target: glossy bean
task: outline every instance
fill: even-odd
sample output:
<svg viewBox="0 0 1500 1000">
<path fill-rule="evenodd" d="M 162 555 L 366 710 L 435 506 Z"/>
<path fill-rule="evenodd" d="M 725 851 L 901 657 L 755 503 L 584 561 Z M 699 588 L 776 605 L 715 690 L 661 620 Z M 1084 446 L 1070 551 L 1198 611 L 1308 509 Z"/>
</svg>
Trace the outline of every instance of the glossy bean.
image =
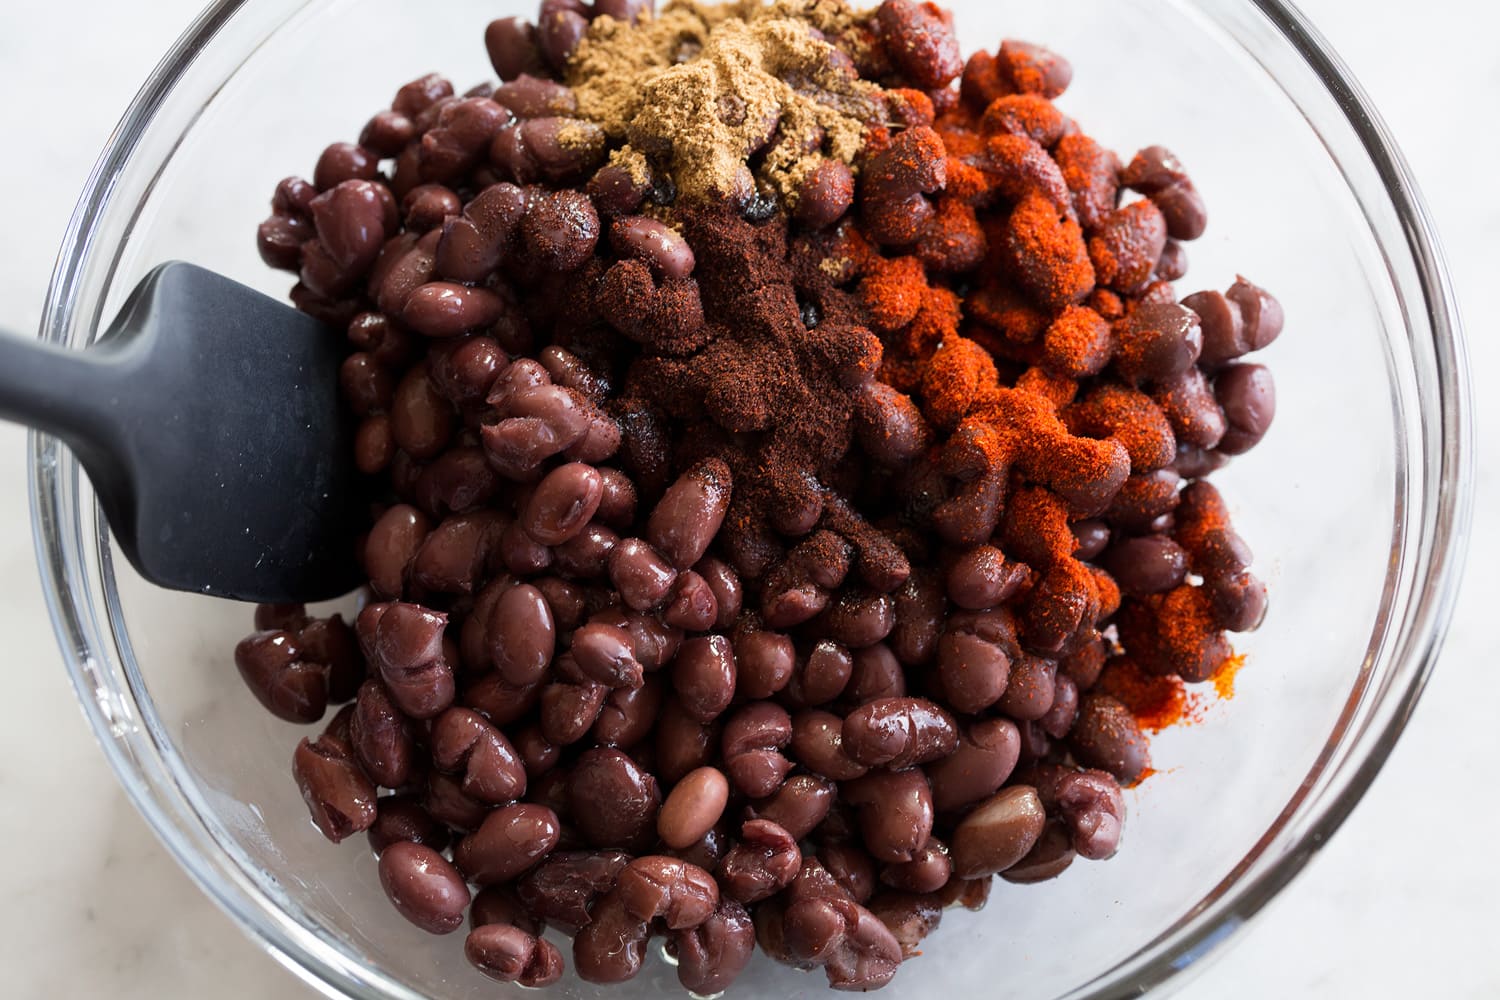
<svg viewBox="0 0 1500 1000">
<path fill-rule="evenodd" d="M 654 841 L 661 798 L 656 779 L 640 769 L 632 759 L 621 751 L 609 748 L 596 748 L 586 752 L 579 758 L 570 778 L 568 788 L 573 820 L 582 836 L 593 846 L 638 850 Z"/>
<path fill-rule="evenodd" d="M 620 898 L 627 913 L 641 921 L 660 921 L 670 930 L 681 930 L 697 926 L 709 918 L 719 905 L 719 887 L 710 873 L 690 863 L 666 855 L 650 855 L 634 859 L 619 872 L 613 894 Z"/>
<path fill-rule="evenodd" d="M 729 786 L 723 772 L 711 767 L 700 767 L 690 772 L 675 784 L 662 806 L 657 819 L 658 832 L 663 842 L 675 850 L 683 850 L 705 837 L 722 816 L 728 799 Z"/>
<path fill-rule="evenodd" d="M 400 841 L 411 841 L 440 852 L 450 843 L 450 832 L 447 826 L 438 821 L 425 810 L 417 796 L 410 793 L 383 797 L 378 800 L 376 819 L 366 832 L 372 850 L 378 855 L 390 845 Z"/>
<path fill-rule="evenodd" d="M 635 688 L 641 686 L 644 668 L 635 658 L 632 635 L 625 629 L 610 625 L 590 623 L 577 630 L 572 637 L 571 654 L 583 674 L 589 679 L 612 688 L 626 687 Z"/>
<path fill-rule="evenodd" d="M 900 662 L 886 645 L 879 644 L 855 651 L 849 682 L 843 693 L 843 699 L 855 705 L 860 705 L 883 698 L 904 696 L 906 692 L 905 674 Z"/>
<path fill-rule="evenodd" d="M 321 719 L 327 707 L 329 686 L 329 668 L 323 664 L 307 662 L 300 658 L 302 651 L 295 636 L 285 631 L 262 631 L 239 641 L 234 653 L 235 664 L 242 678 L 260 703 L 278 717 L 286 721 L 307 724 Z"/>
<path fill-rule="evenodd" d="M 416 760 L 416 749 L 408 720 L 392 701 L 385 687 L 380 681 L 372 679 L 365 682 L 360 689 L 350 721 L 350 740 L 356 758 L 364 770 L 377 784 L 391 788 L 402 788 L 411 778 Z"/>
<path fill-rule="evenodd" d="M 792 726 L 790 717 L 784 708 L 770 701 L 756 701 L 741 708 L 728 718 L 723 731 L 722 749 L 727 775 L 737 790 L 750 798 L 761 798 L 775 791 L 792 767 L 791 762 L 779 752 L 791 742 Z"/>
<path fill-rule="evenodd" d="M 968 632 L 947 632 L 938 642 L 938 682 L 947 701 L 957 711 L 969 714 L 978 713 L 1001 699 L 1006 690 L 1010 675 L 1010 659 L 999 645 Z"/>
<path fill-rule="evenodd" d="M 612 223 L 609 234 L 611 246 L 619 256 L 646 261 L 657 275 L 669 278 L 685 278 L 692 273 L 696 262 L 692 249 L 677 232 L 659 221 L 643 216 L 630 216 L 617 219 Z"/>
<path fill-rule="evenodd" d="M 589 912 L 596 899 L 612 889 L 618 874 L 631 859 L 620 851 L 569 851 L 553 853 L 517 881 L 517 894 L 528 913 L 572 934 L 591 920 Z"/>
<path fill-rule="evenodd" d="M 793 756 L 802 766 L 815 774 L 837 781 L 848 781 L 862 776 L 869 770 L 866 766 L 857 762 L 845 752 L 843 745 L 843 720 L 828 711 L 810 710 L 799 713 L 793 720 L 793 736 L 790 748 Z"/>
<path fill-rule="evenodd" d="M 293 759 L 293 774 L 316 827 L 329 840 L 336 843 L 373 825 L 377 816 L 376 790 L 357 764 L 347 746 L 321 736 L 316 742 L 304 738 L 297 747 Z"/>
<path fill-rule="evenodd" d="M 871 856 L 882 862 L 904 862 L 912 859 L 931 834 L 933 819 L 933 804 L 927 780 L 919 769 L 895 772 L 878 771 L 842 785 L 844 800 L 858 808 L 863 841 Z"/>
<path fill-rule="evenodd" d="M 1069 744 L 1080 764 L 1108 772 L 1123 784 L 1129 784 L 1139 778 L 1148 765 L 1147 739 L 1132 715 L 1119 701 L 1107 695 L 1093 693 L 1083 696 L 1075 723 L 1069 737 Z"/>
<path fill-rule="evenodd" d="M 728 564 L 716 558 L 710 557 L 700 560 L 693 568 L 707 582 L 715 597 L 718 613 L 715 624 L 718 629 L 728 629 L 739 617 L 743 604 L 743 588 L 738 575 Z"/>
<path fill-rule="evenodd" d="M 443 856 L 431 848 L 408 841 L 400 841 L 391 845 L 381 854 L 378 867 L 381 884 L 398 911 L 411 922 L 433 934 L 447 934 L 461 926 L 470 901 L 470 893 L 463 877 Z"/>
<path fill-rule="evenodd" d="M 630 915 L 618 893 L 611 892 L 596 904 L 587 923 L 573 940 L 574 968 L 581 980 L 596 983 L 617 983 L 631 979 L 638 973 L 643 963 L 650 934 L 649 924 Z"/>
<path fill-rule="evenodd" d="M 896 771 L 947 756 L 957 747 L 958 731 L 954 718 L 939 706 L 925 699 L 900 697 L 874 700 L 859 707 L 844 720 L 842 731 L 842 749 L 855 761 L 869 767 L 884 766 Z"/>
<path fill-rule="evenodd" d="M 638 745 L 649 736 L 659 714 L 663 698 L 663 686 L 658 678 L 649 675 L 639 687 L 618 687 L 610 691 L 594 724 L 592 736 L 599 745 L 628 749 Z"/>
<path fill-rule="evenodd" d="M 942 760 L 931 763 L 925 769 L 930 780 L 935 808 L 943 812 L 955 810 L 993 795 L 1004 783 L 1016 766 L 1020 753 L 1020 733 L 1015 723 L 1008 719 L 986 719 L 972 723 L 961 731 L 958 747 L 953 754 Z"/>
<path fill-rule="evenodd" d="M 725 895 L 743 904 L 753 903 L 765 899 L 787 886 L 800 870 L 802 857 L 796 839 L 784 828 L 766 819 L 755 819 L 744 824 L 739 841 L 725 856 L 717 871 L 717 877 Z"/>
<path fill-rule="evenodd" d="M 753 922 L 743 906 L 731 899 L 721 899 L 715 913 L 697 927 L 675 932 L 671 939 L 676 951 L 678 979 L 683 988 L 698 996 L 712 996 L 725 990 L 748 965 L 754 951 L 755 935 Z"/>
<path fill-rule="evenodd" d="M 937 892 L 947 884 L 952 874 L 952 864 L 948 847 L 935 837 L 930 837 L 910 861 L 883 866 L 880 875 L 881 882 L 900 891 L 921 894 Z"/>
<path fill-rule="evenodd" d="M 971 811 L 954 831 L 951 846 L 954 874 L 961 878 L 973 878 L 1000 873 L 1024 858 L 1040 837 L 1047 817 L 1035 789 L 1029 786 L 1018 785 L 1006 788 Z"/>
<path fill-rule="evenodd" d="M 636 537 L 621 540 L 610 552 L 608 569 L 611 581 L 620 592 L 622 600 L 630 607 L 638 611 L 647 611 L 657 607 L 666 601 L 678 575 L 670 563 L 646 542 Z"/>
<path fill-rule="evenodd" d="M 703 723 L 711 722 L 727 708 L 735 693 L 736 663 L 729 639 L 720 635 L 691 638 L 683 643 L 673 665 L 673 683 L 681 706 L 692 718 Z"/>
<path fill-rule="evenodd" d="M 794 838 L 799 840 L 811 834 L 829 814 L 837 797 L 837 788 L 832 782 L 815 775 L 798 775 L 789 779 L 772 795 L 755 803 L 753 810 L 755 817 L 773 822 L 787 830 Z"/>
<path fill-rule="evenodd" d="M 463 839 L 454 850 L 454 863 L 470 881 L 482 885 L 510 882 L 534 866 L 556 846 L 561 831 L 557 815 L 550 808 L 530 803 L 517 803 L 496 809 L 487 815 L 476 831 Z"/>
<path fill-rule="evenodd" d="M 473 929 L 465 940 L 464 953 L 469 962 L 487 976 L 501 982 L 515 982 L 527 988 L 538 988 L 550 985 L 560 979 L 564 971 L 563 958 L 555 945 L 521 928 L 506 924 L 486 924 Z"/>
<path fill-rule="evenodd" d="M 674 696 L 667 699 L 658 720 L 656 734 L 657 767 L 663 781 L 670 783 L 680 780 L 692 770 L 710 763 L 718 745 L 717 733 L 711 725 L 700 722 L 684 708 L 681 702 Z"/>
<path fill-rule="evenodd" d="M 560 682 L 545 684 L 540 691 L 540 722 L 543 736 L 556 746 L 569 746 L 583 739 L 595 723 L 610 689 L 605 685 L 589 681 L 581 683 Z"/>
<path fill-rule="evenodd" d="M 1058 783 L 1057 799 L 1063 820 L 1069 832 L 1072 846 L 1078 855 L 1091 860 L 1103 860 L 1113 856 L 1118 849 L 1125 812 L 1124 802 L 1118 784 L 1112 775 L 1102 771 L 1086 770 L 1066 774 Z"/>
<path fill-rule="evenodd" d="M 728 466 L 718 459 L 709 459 L 698 463 L 671 485 L 651 513 L 647 528 L 647 540 L 679 569 L 687 569 L 700 560 L 724 520 L 733 486 Z"/>
<path fill-rule="evenodd" d="M 525 767 L 509 740 L 494 726 L 477 713 L 465 708 L 454 707 L 447 710 L 433 722 L 430 742 L 434 766 L 448 773 L 461 773 L 463 791 L 477 800 L 495 804 L 510 802 L 524 795 L 526 787 Z"/>
</svg>

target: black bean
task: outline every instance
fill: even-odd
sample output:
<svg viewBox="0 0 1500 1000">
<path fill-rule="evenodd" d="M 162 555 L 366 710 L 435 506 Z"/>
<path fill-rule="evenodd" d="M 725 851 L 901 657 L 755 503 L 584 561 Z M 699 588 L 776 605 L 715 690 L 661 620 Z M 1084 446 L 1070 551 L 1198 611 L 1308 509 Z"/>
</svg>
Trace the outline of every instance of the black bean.
<svg viewBox="0 0 1500 1000">
<path fill-rule="evenodd" d="M 534 197 L 522 223 L 521 232 L 529 258 L 542 268 L 554 271 L 571 271 L 582 265 L 592 254 L 600 234 L 600 222 L 596 211 L 587 197 L 578 192 L 565 190 L 553 194 Z"/>
<path fill-rule="evenodd" d="M 793 736 L 790 748 L 793 756 L 803 767 L 815 774 L 838 781 L 848 781 L 862 776 L 869 770 L 866 766 L 857 762 L 843 750 L 843 719 L 826 711 L 812 710 L 799 713 L 793 720 Z"/>
<path fill-rule="evenodd" d="M 844 216 L 853 203 L 855 185 L 853 173 L 847 165 L 837 160 L 825 160 L 806 175 L 799 190 L 795 213 L 799 221 L 810 228 L 817 229 L 829 226 Z"/>
<path fill-rule="evenodd" d="M 590 623 L 577 630 L 572 636 L 571 655 L 584 675 L 591 680 L 611 688 L 625 687 L 633 688 L 641 686 L 644 667 L 635 659 L 633 637 L 625 629 L 606 624 Z"/>
<path fill-rule="evenodd" d="M 690 639 L 684 642 L 676 658 L 673 670 L 673 683 L 683 708 L 692 718 L 704 723 L 710 722 L 726 709 L 734 695 L 736 678 L 736 660 L 729 640 L 721 634 Z"/>
<path fill-rule="evenodd" d="M 488 814 L 476 831 L 463 839 L 454 850 L 454 862 L 470 881 L 482 885 L 510 882 L 534 866 L 556 846 L 560 833 L 558 817 L 550 808 L 530 803 L 517 803 L 496 809 Z"/>
<path fill-rule="evenodd" d="M 417 795 L 401 794 L 383 797 L 378 800 L 376 820 L 366 833 L 372 850 L 378 855 L 390 845 L 399 841 L 411 841 L 439 851 L 445 850 L 450 840 L 450 830 L 425 811 Z"/>
<path fill-rule="evenodd" d="M 762 798 L 771 794 L 779 787 L 793 765 L 780 751 L 786 748 L 792 737 L 791 718 L 784 708 L 770 701 L 755 701 L 737 710 L 728 720 L 723 731 L 722 744 L 725 770 L 738 791 L 751 798 Z"/>
<path fill-rule="evenodd" d="M 647 529 L 647 539 L 678 568 L 687 569 L 700 560 L 722 524 L 728 508 L 733 482 L 728 466 L 719 459 L 708 459 L 695 465 L 669 488 L 651 514 Z"/>
<path fill-rule="evenodd" d="M 551 69 L 558 74 L 562 73 L 579 42 L 587 32 L 589 22 L 588 9 L 582 0 L 544 0 L 539 16 L 537 28 L 537 44 Z"/>
<path fill-rule="evenodd" d="M 485 31 L 484 42 L 492 65 L 502 81 L 515 80 L 523 74 L 545 75 L 549 72 L 539 47 L 536 27 L 523 19 L 516 17 L 507 17 L 490 22 Z"/>
<path fill-rule="evenodd" d="M 670 626 L 688 631 L 703 632 L 713 627 L 717 619 L 718 611 L 717 602 L 712 590 L 704 579 L 692 570 L 687 570 L 678 576 L 671 589 L 662 613 L 662 620 Z"/>
<path fill-rule="evenodd" d="M 925 699 L 900 697 L 881 699 L 864 704 L 845 719 L 843 726 L 843 749 L 853 760 L 870 767 L 883 766 L 898 770 L 947 756 L 957 748 L 958 732 L 954 719 L 938 705 Z"/>
<path fill-rule="evenodd" d="M 608 748 L 595 748 L 581 755 L 570 777 L 568 788 L 574 822 L 585 839 L 593 846 L 638 850 L 654 841 L 661 798 L 655 778 L 643 771 L 623 752 Z"/>
<path fill-rule="evenodd" d="M 1218 445 L 1220 453 L 1232 455 L 1241 454 L 1258 444 L 1269 428 L 1275 413 L 1275 388 L 1270 371 L 1263 366 L 1255 364 L 1233 364 L 1220 371 L 1214 383 L 1214 395 L 1228 422 L 1228 428 Z"/>
<path fill-rule="evenodd" d="M 574 967 L 581 980 L 597 983 L 613 983 L 627 981 L 638 973 L 645 958 L 646 947 L 650 934 L 650 924 L 630 916 L 618 894 L 611 893 L 598 902 L 590 914 L 590 920 L 573 940 Z"/>
<path fill-rule="evenodd" d="M 961 808 L 993 795 L 1012 773 L 1019 758 L 1020 748 L 1020 733 L 1015 723 L 1008 719 L 985 719 L 972 723 L 961 731 L 957 749 L 950 756 L 925 766 L 931 782 L 933 802 L 936 809 L 945 812 Z"/>
<path fill-rule="evenodd" d="M 448 709 L 433 722 L 430 738 L 434 766 L 448 773 L 461 773 L 463 792 L 480 801 L 496 804 L 506 803 L 519 798 L 525 793 L 527 781 L 524 765 L 508 739 L 494 726 L 478 714 L 465 708 L 454 707 Z"/>
<path fill-rule="evenodd" d="M 938 641 L 938 680 L 945 698 L 958 711 L 973 714 L 999 702 L 1011 675 L 1011 659 L 999 645 L 972 633 L 948 633 Z"/>
<path fill-rule="evenodd" d="M 472 929 L 465 942 L 465 957 L 483 974 L 501 982 L 516 982 L 525 987 L 537 988 L 549 985 L 561 978 L 564 968 L 562 956 L 554 944 L 521 928 L 506 924 L 486 924 Z"/>
<path fill-rule="evenodd" d="M 1046 814 L 1034 788 L 1022 784 L 1005 789 L 970 812 L 955 829 L 951 845 L 954 874 L 962 878 L 975 878 L 999 873 L 1022 860 L 1040 838 L 1046 819 Z"/>
<path fill-rule="evenodd" d="M 678 574 L 666 559 L 646 542 L 636 537 L 620 541 L 610 552 L 608 568 L 611 581 L 619 591 L 622 599 L 627 606 L 639 611 L 646 611 L 658 607 L 666 601 Z"/>
<path fill-rule="evenodd" d="M 1281 304 L 1265 290 L 1240 277 L 1232 287 L 1225 293 L 1227 298 L 1239 306 L 1244 325 L 1244 340 L 1248 351 L 1260 350 L 1268 346 L 1280 335 L 1285 320 Z"/>
<path fill-rule="evenodd" d="M 721 899 L 718 909 L 706 921 L 694 928 L 675 932 L 672 938 L 676 953 L 678 977 L 683 988 L 698 996 L 711 996 L 725 990 L 748 964 L 754 951 L 755 937 L 754 925 L 743 906 L 731 899 Z"/>
<path fill-rule="evenodd" d="M 783 828 L 795 839 L 805 838 L 821 825 L 830 814 L 837 795 L 837 787 L 830 781 L 816 775 L 802 774 L 790 778 L 771 797 L 755 802 L 749 813 L 756 818 L 769 821 Z"/>
<path fill-rule="evenodd" d="M 1014 594 L 1026 580 L 1028 575 L 1025 567 L 1017 563 L 1008 563 L 1000 550 L 990 545 L 982 545 L 966 550 L 950 567 L 947 574 L 947 592 L 950 599 L 961 608 L 977 610 L 1001 604 Z"/>
<path fill-rule="evenodd" d="M 401 318 L 410 328 L 427 336 L 439 338 L 455 336 L 494 324 L 503 313 L 504 305 L 498 295 L 486 289 L 471 287 L 451 282 L 438 281 L 421 285 L 412 291 L 401 310 Z"/>
<path fill-rule="evenodd" d="M 314 173 L 313 183 L 320 192 L 325 192 L 346 181 L 353 180 L 374 181 L 378 171 L 378 157 L 357 145 L 346 143 L 334 143 L 327 147 L 319 157 Z"/>
<path fill-rule="evenodd" d="M 912 859 L 931 834 L 933 819 L 933 803 L 927 780 L 919 768 L 903 771 L 875 771 L 842 786 L 843 800 L 859 808 L 863 840 L 866 848 L 875 859 L 886 862 L 904 862 Z"/>
<path fill-rule="evenodd" d="M 263 631 L 249 636 L 236 646 L 234 657 L 239 673 L 259 701 L 276 716 L 289 722 L 312 723 L 322 718 L 328 702 L 329 670 L 327 665 L 300 660 L 301 650 L 295 637 L 286 631 Z"/>
<path fill-rule="evenodd" d="M 1148 535 L 1124 539 L 1104 552 L 1099 560 L 1100 567 L 1109 572 L 1124 593 L 1134 597 L 1169 591 L 1184 581 L 1188 568 L 1187 553 L 1171 539 L 1160 535 Z"/>
<path fill-rule="evenodd" d="M 441 854 L 429 847 L 409 841 L 397 841 L 382 852 L 378 866 L 381 884 L 399 912 L 414 924 L 434 934 L 449 933 L 461 926 L 470 901 L 470 892 L 462 876 Z"/>
<path fill-rule="evenodd" d="M 1088 767 L 1095 767 L 1108 772 L 1121 782 L 1127 784 L 1138 779 L 1147 766 L 1147 740 L 1129 711 L 1115 699 L 1102 694 L 1089 694 L 1082 699 L 1077 720 L 1070 735 L 1070 745 L 1079 762 Z"/>
<path fill-rule="evenodd" d="M 1114 855 L 1119 845 L 1125 809 L 1119 786 L 1113 776 L 1102 771 L 1087 770 L 1067 773 L 1059 782 L 1056 799 L 1071 836 L 1072 845 L 1078 855 L 1093 860 L 1104 860 Z"/>
<path fill-rule="evenodd" d="M 414 117 L 444 97 L 452 97 L 454 90 L 451 82 L 436 73 L 421 77 L 402 86 L 397 93 L 392 103 L 392 110 L 409 117 Z"/>
<path fill-rule="evenodd" d="M 615 252 L 622 257 L 639 259 L 648 263 L 657 275 L 672 278 L 685 278 L 691 274 L 696 263 L 693 252 L 684 239 L 674 230 L 662 223 L 644 216 L 630 216 L 617 219 L 610 226 L 610 243 Z"/>
<path fill-rule="evenodd" d="M 590 921 L 589 910 L 596 899 L 611 889 L 619 872 L 631 859 L 620 851 L 566 851 L 552 853 L 517 882 L 517 895 L 530 914 L 572 934 Z"/>
<path fill-rule="evenodd" d="M 764 819 L 756 819 L 743 824 L 740 840 L 723 859 L 716 874 L 725 896 L 741 903 L 752 903 L 765 899 L 787 886 L 800 870 L 802 857 L 796 838 L 783 827 Z"/>
<path fill-rule="evenodd" d="M 359 767 L 347 745 L 324 736 L 315 741 L 303 739 L 296 749 L 293 760 L 293 774 L 315 825 L 325 837 L 336 843 L 373 825 L 377 816 L 376 790 Z"/>
<path fill-rule="evenodd" d="M 388 788 L 404 787 L 413 775 L 416 762 L 416 749 L 407 717 L 397 708 L 383 684 L 373 679 L 365 682 L 360 690 L 350 722 L 350 739 L 355 756 L 367 774 L 377 783 Z"/>
<path fill-rule="evenodd" d="M 598 471 L 591 466 L 575 462 L 563 465 L 553 470 L 537 485 L 521 515 L 521 522 L 529 534 L 544 545 L 557 546 L 573 538 L 585 529 L 599 507 L 603 494 L 603 483 Z"/>
<path fill-rule="evenodd" d="M 613 894 L 619 897 L 627 913 L 640 920 L 661 922 L 670 930 L 681 930 L 700 925 L 712 915 L 719 905 L 719 889 L 712 875 L 696 865 L 665 855 L 650 855 L 634 859 L 619 872 Z"/>
<path fill-rule="evenodd" d="M 1162 379 L 1177 375 L 1189 369 L 1198 358 L 1202 347 L 1202 334 L 1197 314 L 1187 307 L 1175 304 L 1142 303 L 1119 328 L 1120 343 L 1114 362 L 1121 375 L 1131 381 Z"/>
<path fill-rule="evenodd" d="M 855 651 L 849 683 L 843 693 L 843 698 L 852 704 L 859 705 L 882 698 L 904 696 L 906 692 L 905 674 L 899 661 L 888 647 L 882 643 Z"/>
<path fill-rule="evenodd" d="M 507 107 L 520 118 L 535 118 L 553 115 L 572 115 L 577 109 L 576 97 L 570 88 L 560 83 L 528 74 L 522 73 L 504 81 L 493 93 L 493 99 Z"/>
<path fill-rule="evenodd" d="M 791 638 L 783 633 L 748 629 L 737 633 L 733 640 L 733 650 L 736 662 L 738 693 L 750 699 L 767 699 L 785 688 L 792 677 L 795 666 L 795 651 Z"/>
</svg>

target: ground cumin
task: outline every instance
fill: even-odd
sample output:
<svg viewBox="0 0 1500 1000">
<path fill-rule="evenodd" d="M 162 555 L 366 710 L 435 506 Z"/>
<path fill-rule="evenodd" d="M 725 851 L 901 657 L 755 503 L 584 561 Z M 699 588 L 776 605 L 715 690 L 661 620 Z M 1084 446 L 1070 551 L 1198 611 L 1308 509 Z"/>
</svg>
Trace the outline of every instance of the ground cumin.
<svg viewBox="0 0 1500 1000">
<path fill-rule="evenodd" d="M 853 164 L 862 148 L 867 124 L 881 121 L 888 112 L 881 88 L 857 77 L 843 54 L 811 31 L 839 34 L 858 21 L 843 0 L 784 1 L 768 7 L 754 2 L 720 5 L 675 2 L 633 26 L 604 17 L 595 20 L 568 67 L 567 80 L 577 95 L 580 116 L 598 123 L 612 140 L 626 142 L 625 155 L 638 154 L 672 178 L 681 197 L 699 203 L 752 197 L 758 186 L 793 208 L 804 177 L 827 157 Z"/>
</svg>

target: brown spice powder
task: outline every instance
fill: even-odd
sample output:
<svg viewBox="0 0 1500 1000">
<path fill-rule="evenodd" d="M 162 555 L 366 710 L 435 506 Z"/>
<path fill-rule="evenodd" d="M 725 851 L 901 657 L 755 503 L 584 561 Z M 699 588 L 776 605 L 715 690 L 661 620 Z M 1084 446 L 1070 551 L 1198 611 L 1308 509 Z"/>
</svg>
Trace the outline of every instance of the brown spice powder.
<svg viewBox="0 0 1500 1000">
<path fill-rule="evenodd" d="M 860 19 L 843 0 L 782 0 L 770 6 L 746 0 L 711 6 L 679 1 L 632 26 L 604 18 L 596 19 L 569 67 L 567 79 L 577 95 L 580 115 L 599 124 L 613 141 L 626 141 L 625 154 L 638 153 L 671 176 L 681 196 L 698 203 L 751 196 L 757 182 L 793 207 L 804 176 L 827 157 L 851 164 L 862 148 L 867 123 L 881 122 L 887 113 L 882 89 L 853 75 L 832 45 L 812 35 L 813 28 L 841 33 Z M 753 175 L 749 162 L 756 153 L 764 154 Z"/>
</svg>

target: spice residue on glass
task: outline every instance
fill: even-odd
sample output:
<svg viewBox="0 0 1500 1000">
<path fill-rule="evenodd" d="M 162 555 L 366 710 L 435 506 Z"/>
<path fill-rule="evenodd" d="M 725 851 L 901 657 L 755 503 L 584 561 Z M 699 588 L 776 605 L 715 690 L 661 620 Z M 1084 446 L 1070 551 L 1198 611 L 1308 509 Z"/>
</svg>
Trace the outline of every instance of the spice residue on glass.
<svg viewBox="0 0 1500 1000">
<path fill-rule="evenodd" d="M 1181 163 L 1158 145 L 1122 162 L 1057 105 L 1074 72 L 1059 54 L 1016 40 L 962 59 L 949 12 L 907 0 L 860 12 L 837 0 L 646 5 L 638 0 L 545 0 L 535 24 L 506 17 L 482 32 L 498 78 L 459 95 L 442 75 L 410 81 L 352 142 L 328 146 L 309 180 L 284 179 L 258 236 L 265 262 L 298 274 L 292 301 L 348 336 L 341 388 L 359 427 L 354 458 L 369 480 L 368 592 L 354 623 L 263 605 L 234 659 L 253 693 L 280 718 L 309 725 L 343 703 L 323 732 L 296 747 L 293 772 L 318 830 L 335 842 L 365 832 L 392 903 L 432 934 L 469 926 L 463 951 L 480 973 L 525 985 L 630 980 L 661 936 L 685 988 L 702 996 L 726 989 L 759 949 L 850 990 L 884 986 L 951 906 L 983 907 L 997 874 L 1010 889 L 1116 853 L 1125 817 L 1121 788 L 1149 775 L 1148 733 L 1198 714 L 1207 686 L 1228 698 L 1239 663 L 1226 635 L 1259 626 L 1267 598 L 1209 474 L 1262 439 L 1275 411 L 1270 372 L 1242 358 L 1272 342 L 1283 326 L 1277 301 L 1249 281 L 1177 298 L 1207 208 Z M 547 925 L 573 936 L 569 957 L 542 933 Z"/>
</svg>

